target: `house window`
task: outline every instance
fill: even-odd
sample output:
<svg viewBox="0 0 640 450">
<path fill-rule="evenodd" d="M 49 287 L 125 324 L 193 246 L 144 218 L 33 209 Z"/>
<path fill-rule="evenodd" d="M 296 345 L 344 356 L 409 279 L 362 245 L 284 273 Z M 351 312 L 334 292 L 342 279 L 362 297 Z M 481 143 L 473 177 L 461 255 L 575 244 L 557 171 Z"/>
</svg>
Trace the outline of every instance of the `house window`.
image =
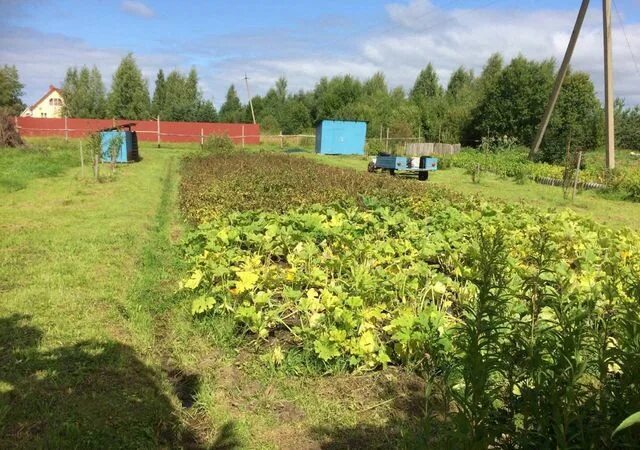
<svg viewBox="0 0 640 450">
<path fill-rule="evenodd" d="M 42 112 L 41 115 L 42 118 L 46 118 L 47 116 L 46 112 Z"/>
</svg>

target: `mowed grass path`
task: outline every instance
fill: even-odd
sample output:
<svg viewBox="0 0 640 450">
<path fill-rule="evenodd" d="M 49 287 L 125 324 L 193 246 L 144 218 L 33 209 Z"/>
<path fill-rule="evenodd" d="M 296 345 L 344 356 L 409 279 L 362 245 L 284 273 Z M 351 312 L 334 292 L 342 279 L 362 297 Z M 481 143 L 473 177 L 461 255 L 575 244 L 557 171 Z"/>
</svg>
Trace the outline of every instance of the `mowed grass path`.
<svg viewBox="0 0 640 450">
<path fill-rule="evenodd" d="M 144 262 L 141 258 L 158 222 L 159 209 L 174 186 L 178 152 L 174 150 L 146 151 L 144 162 L 121 168 L 115 181 L 102 183 L 78 178 L 80 168 L 67 170 L 62 176 L 30 180 L 23 190 L 0 194 L 0 448 L 133 448 L 174 447 L 193 440 L 178 415 L 179 405 L 166 378 L 153 364 L 153 319 L 132 295 L 140 285 Z"/>
</svg>

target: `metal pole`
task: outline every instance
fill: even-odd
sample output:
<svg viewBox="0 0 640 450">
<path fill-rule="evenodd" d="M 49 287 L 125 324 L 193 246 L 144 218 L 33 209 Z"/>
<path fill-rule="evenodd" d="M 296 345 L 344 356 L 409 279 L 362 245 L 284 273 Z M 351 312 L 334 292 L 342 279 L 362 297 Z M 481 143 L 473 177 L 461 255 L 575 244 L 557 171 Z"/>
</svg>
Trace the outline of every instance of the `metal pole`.
<svg viewBox="0 0 640 450">
<path fill-rule="evenodd" d="M 204 147 L 204 135 L 203 128 L 201 128 L 201 136 L 200 134 L 201 140 L 200 138 L 201 149 L 205 148 Z"/>
<path fill-rule="evenodd" d="M 538 152 L 540 146 L 560 92 L 564 79 L 569 68 L 570 61 L 585 17 L 589 4 L 589 0 L 583 0 L 568 45 L 554 84 L 553 89 L 541 122 L 538 129 L 537 134 L 530 151 L 529 156 L 530 158 Z"/>
<path fill-rule="evenodd" d="M 158 114 L 157 119 L 157 148 L 160 148 L 160 117 Z"/>
<path fill-rule="evenodd" d="M 246 126 L 242 125 L 242 147 L 244 150 L 245 146 L 245 127 Z"/>
<path fill-rule="evenodd" d="M 67 121 L 67 117 L 65 114 L 64 118 L 65 134 L 65 141 L 68 141 L 68 130 Z"/>
<path fill-rule="evenodd" d="M 612 56 L 611 19 L 611 0 L 603 0 L 603 24 L 604 46 L 604 70 L 605 92 L 606 139 L 606 169 L 615 169 L 615 145 L 614 122 L 613 73 Z"/>
<path fill-rule="evenodd" d="M 253 122 L 253 124 L 256 124 L 256 121 L 253 107 L 252 100 L 249 88 L 248 79 L 246 72 L 244 78 L 246 86 L 248 98 L 252 116 Z"/>
</svg>

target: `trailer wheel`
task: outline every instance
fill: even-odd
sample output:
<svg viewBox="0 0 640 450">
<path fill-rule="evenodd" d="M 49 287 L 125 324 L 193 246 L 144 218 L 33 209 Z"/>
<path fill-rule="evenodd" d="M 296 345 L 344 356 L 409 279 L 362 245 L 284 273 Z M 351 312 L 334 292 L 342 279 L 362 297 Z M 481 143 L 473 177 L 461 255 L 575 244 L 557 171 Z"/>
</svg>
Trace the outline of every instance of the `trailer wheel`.
<svg viewBox="0 0 640 450">
<path fill-rule="evenodd" d="M 423 181 L 424 181 L 428 180 L 429 174 L 429 172 L 427 171 L 421 171 L 419 172 L 418 173 L 418 180 Z"/>
<path fill-rule="evenodd" d="M 375 172 L 375 164 L 371 161 L 369 163 L 367 168 L 368 172 L 373 173 Z"/>
<path fill-rule="evenodd" d="M 389 172 L 391 176 L 395 176 L 395 169 L 389 169 Z"/>
</svg>

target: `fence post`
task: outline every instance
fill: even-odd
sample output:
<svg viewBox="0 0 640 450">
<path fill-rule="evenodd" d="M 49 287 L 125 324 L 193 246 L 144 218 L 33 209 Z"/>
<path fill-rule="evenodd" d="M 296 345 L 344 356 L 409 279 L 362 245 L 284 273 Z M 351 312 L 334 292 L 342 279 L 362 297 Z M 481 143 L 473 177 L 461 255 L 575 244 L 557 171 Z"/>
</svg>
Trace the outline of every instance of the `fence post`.
<svg viewBox="0 0 640 450">
<path fill-rule="evenodd" d="M 280 133 L 280 146 L 282 150 L 284 147 L 284 138 L 281 130 Z"/>
<path fill-rule="evenodd" d="M 578 151 L 578 159 L 575 176 L 573 189 L 572 198 L 572 202 L 575 198 L 580 170 L 582 154 L 581 150 L 579 153 Z"/>
<path fill-rule="evenodd" d="M 68 140 L 68 128 L 67 121 L 67 117 L 65 114 L 64 118 L 65 136 L 65 142 L 69 141 Z"/>
<path fill-rule="evenodd" d="M 157 119 L 157 148 L 160 148 L 160 127 L 160 117 L 158 114 Z"/>
<path fill-rule="evenodd" d="M 84 178 L 84 165 L 83 150 L 82 139 L 80 142 L 80 153 L 81 171 L 81 177 Z"/>
<path fill-rule="evenodd" d="M 204 147 L 204 135 L 203 128 L 201 128 L 200 140 L 201 148 L 202 150 Z"/>
<path fill-rule="evenodd" d="M 242 125 L 242 147 L 244 150 L 245 146 L 245 127 L 246 126 Z"/>
<path fill-rule="evenodd" d="M 387 126 L 386 133 L 386 137 L 385 152 L 388 153 L 389 143 L 389 129 Z"/>
</svg>

